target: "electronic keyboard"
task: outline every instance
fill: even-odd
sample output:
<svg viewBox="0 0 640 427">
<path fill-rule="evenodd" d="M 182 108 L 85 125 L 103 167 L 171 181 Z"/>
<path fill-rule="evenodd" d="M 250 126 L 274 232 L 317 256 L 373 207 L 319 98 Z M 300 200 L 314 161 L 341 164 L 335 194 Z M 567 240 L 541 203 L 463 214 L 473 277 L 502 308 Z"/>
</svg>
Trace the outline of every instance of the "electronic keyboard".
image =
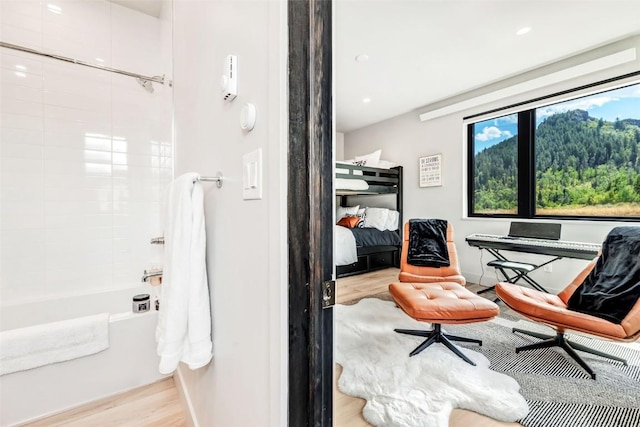
<svg viewBox="0 0 640 427">
<path fill-rule="evenodd" d="M 570 258 L 590 260 L 597 256 L 601 248 L 600 244 L 582 242 L 578 242 L 532 238 L 525 238 L 485 234 L 472 234 L 466 237 L 466 240 L 470 246 L 486 249 L 504 250 L 530 253 L 546 255 L 565 258 Z"/>
</svg>

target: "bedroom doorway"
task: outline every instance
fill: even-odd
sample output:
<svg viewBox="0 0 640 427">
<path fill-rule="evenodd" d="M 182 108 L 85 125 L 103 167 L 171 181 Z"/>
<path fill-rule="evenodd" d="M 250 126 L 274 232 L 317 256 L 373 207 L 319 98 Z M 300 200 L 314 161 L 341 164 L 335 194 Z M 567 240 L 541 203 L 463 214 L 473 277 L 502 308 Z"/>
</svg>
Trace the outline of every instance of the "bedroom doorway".
<svg viewBox="0 0 640 427">
<path fill-rule="evenodd" d="M 333 235 L 332 231 L 333 213 L 333 143 L 331 42 L 332 38 L 331 1 L 317 0 L 292 0 L 288 2 L 289 64 L 288 202 L 289 284 L 289 361 L 288 426 L 309 426 L 330 427 L 333 423 L 333 308 L 322 308 L 327 294 L 322 291 L 331 285 L 333 270 Z"/>
</svg>

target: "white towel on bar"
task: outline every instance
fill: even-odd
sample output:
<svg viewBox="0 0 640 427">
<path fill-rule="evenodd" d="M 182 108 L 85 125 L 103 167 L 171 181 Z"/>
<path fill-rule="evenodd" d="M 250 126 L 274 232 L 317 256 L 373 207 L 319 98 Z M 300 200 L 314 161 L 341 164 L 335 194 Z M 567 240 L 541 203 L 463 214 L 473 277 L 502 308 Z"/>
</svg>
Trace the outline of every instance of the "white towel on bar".
<svg viewBox="0 0 640 427">
<path fill-rule="evenodd" d="M 48 323 L 0 332 L 0 375 L 21 371 L 54 363 L 70 360 L 100 352 L 109 347 L 109 312 L 95 315 Z"/>
<path fill-rule="evenodd" d="M 177 367 L 180 361 L 184 362 L 192 369 L 197 369 L 209 363 L 212 357 L 211 318 L 205 258 L 206 243 L 202 186 L 196 173 L 186 173 L 177 178 L 170 184 L 164 231 L 163 282 L 161 288 L 159 320 L 156 332 L 158 354 L 161 358 L 159 368 L 160 373 L 167 374 L 172 373 Z"/>
</svg>

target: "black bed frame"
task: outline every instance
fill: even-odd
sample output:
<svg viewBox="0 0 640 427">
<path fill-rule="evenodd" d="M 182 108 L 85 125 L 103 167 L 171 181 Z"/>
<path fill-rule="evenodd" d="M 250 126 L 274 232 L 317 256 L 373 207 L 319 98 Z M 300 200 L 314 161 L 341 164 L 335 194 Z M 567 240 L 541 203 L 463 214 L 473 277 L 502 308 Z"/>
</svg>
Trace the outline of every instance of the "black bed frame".
<svg viewBox="0 0 640 427">
<path fill-rule="evenodd" d="M 349 173 L 336 173 L 336 178 L 357 179 L 366 181 L 369 186 L 369 190 L 336 190 L 336 194 L 340 199 L 340 206 L 348 206 L 348 196 L 395 194 L 396 198 L 396 209 L 399 213 L 399 227 L 396 231 L 402 242 L 403 211 L 402 213 L 403 201 L 402 190 L 403 172 L 402 165 L 389 169 L 385 169 L 345 164 L 337 164 L 335 168 L 345 170 Z M 336 266 L 337 277 L 344 277 L 368 272 L 384 268 L 400 266 L 401 245 L 395 246 L 381 246 L 357 247 L 358 261 L 352 264 L 343 266 Z M 357 174 L 353 171 L 361 171 L 362 174 Z"/>
</svg>

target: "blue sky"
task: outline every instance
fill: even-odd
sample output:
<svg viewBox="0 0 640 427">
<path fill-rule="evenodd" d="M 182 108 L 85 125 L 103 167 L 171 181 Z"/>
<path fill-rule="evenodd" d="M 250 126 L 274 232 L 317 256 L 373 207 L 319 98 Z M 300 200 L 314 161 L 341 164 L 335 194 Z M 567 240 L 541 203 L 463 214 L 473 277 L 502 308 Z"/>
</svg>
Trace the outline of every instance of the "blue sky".
<svg viewBox="0 0 640 427">
<path fill-rule="evenodd" d="M 481 122 L 475 123 L 475 137 L 474 154 L 494 145 L 517 134 L 517 114 L 513 114 L 511 115 L 505 116 Z"/>
<path fill-rule="evenodd" d="M 618 118 L 623 119 L 631 118 L 640 119 L 640 83 L 635 85 L 560 103 L 538 108 L 536 112 L 537 125 L 546 118 L 551 115 L 576 109 L 586 110 L 591 117 L 600 118 L 609 121 L 614 121 Z M 511 115 L 476 123 L 475 128 L 475 154 L 517 134 L 516 114 Z"/>
</svg>

